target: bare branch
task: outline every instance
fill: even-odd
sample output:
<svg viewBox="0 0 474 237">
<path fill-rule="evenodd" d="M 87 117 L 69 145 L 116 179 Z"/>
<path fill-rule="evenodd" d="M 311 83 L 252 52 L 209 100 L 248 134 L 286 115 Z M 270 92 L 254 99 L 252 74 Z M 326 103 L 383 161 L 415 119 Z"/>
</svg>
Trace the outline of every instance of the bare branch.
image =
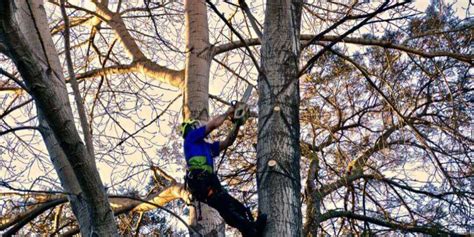
<svg viewBox="0 0 474 237">
<path fill-rule="evenodd" d="M 406 231 L 410 232 L 421 233 L 432 235 L 437 235 L 442 234 L 446 235 L 463 236 L 460 234 L 456 233 L 445 230 L 440 227 L 436 226 L 420 226 L 415 224 L 407 223 L 400 223 L 392 222 L 387 220 L 383 220 L 354 213 L 350 211 L 345 211 L 331 210 L 321 215 L 321 220 L 323 221 L 334 218 L 346 217 L 349 218 L 363 221 L 367 221 L 373 224 L 394 229 Z"/>
<path fill-rule="evenodd" d="M 2 68 L 0 68 L 0 74 L 4 75 L 5 76 L 19 85 L 21 88 L 22 89 L 28 92 L 29 94 L 29 91 L 22 81 L 21 81 L 18 79 L 12 74 L 6 71 Z M 19 87 L 18 89 L 20 89 Z"/>
<path fill-rule="evenodd" d="M 0 131 L 0 136 L 4 135 L 8 133 L 14 132 L 22 130 L 38 130 L 39 128 L 40 127 L 32 126 L 25 126 L 21 127 L 18 127 L 11 129 L 3 131 Z"/>
<path fill-rule="evenodd" d="M 245 0 L 239 0 L 239 4 L 241 8 L 245 13 L 247 16 L 250 22 L 252 27 L 256 33 L 259 39 L 261 40 L 263 36 L 262 35 L 261 29 L 262 27 L 260 23 L 255 18 L 251 12 Z"/>
<path fill-rule="evenodd" d="M 70 25 L 70 27 L 73 27 L 83 25 L 87 25 L 92 23 L 90 22 L 94 20 L 94 16 L 87 16 L 85 17 L 77 17 L 71 18 Z M 64 31 L 66 25 L 64 24 L 58 24 L 51 28 L 51 34 L 54 35 Z"/>
<path fill-rule="evenodd" d="M 180 71 L 173 70 L 157 64 L 148 59 L 143 53 L 127 29 L 120 13 L 112 12 L 103 4 L 98 3 L 97 1 L 93 1 L 97 8 L 97 14 L 103 17 L 108 25 L 112 27 L 120 41 L 132 59 L 133 62 L 130 66 L 124 66 L 133 70 L 130 71 L 140 72 L 151 77 L 167 83 L 176 87 L 181 88 L 184 81 L 184 74 L 182 70 Z"/>
<path fill-rule="evenodd" d="M 145 199 L 134 197 L 119 195 L 112 195 L 109 197 L 114 211 L 114 215 L 118 215 L 123 214 L 129 212 L 137 212 L 142 213 L 159 208 L 175 216 L 187 226 L 187 224 L 178 216 L 172 212 L 162 206 L 174 200 L 182 199 L 189 204 L 189 194 L 184 185 L 180 184 L 172 184 L 172 185 L 159 192 L 153 194 L 149 197 Z M 62 235 L 65 236 L 71 236 L 79 232 L 79 228 L 75 228 Z"/>
<path fill-rule="evenodd" d="M 16 215 L 15 217 L 11 218 L 4 219 L 3 216 L 0 220 L 0 230 L 4 230 L 12 226 L 4 235 L 6 236 L 10 236 L 14 234 L 19 230 L 25 225 L 35 218 L 51 208 L 63 203 L 67 202 L 67 197 L 61 197 L 63 198 L 58 198 L 46 201 L 46 202 L 36 204 L 40 205 L 32 209 L 21 214 Z"/>
<path fill-rule="evenodd" d="M 356 67 L 360 71 L 367 81 L 371 87 L 375 89 L 380 96 L 386 101 L 391 108 L 401 120 L 405 124 L 409 126 L 414 132 L 416 137 L 431 154 L 433 158 L 435 163 L 447 179 L 452 188 L 456 191 L 457 187 L 453 182 L 453 181 L 435 153 L 427 143 L 425 136 L 421 132 L 418 128 L 414 126 L 412 122 L 405 117 L 399 110 L 393 101 L 384 94 L 371 78 L 367 70 L 350 58 L 336 51 L 331 49 L 331 51 L 340 57 L 346 60 Z"/>
<path fill-rule="evenodd" d="M 88 123 L 82 97 L 80 93 L 74 70 L 71 56 L 70 41 L 70 33 L 69 18 L 66 12 L 65 5 L 65 0 L 60 0 L 60 5 L 62 16 L 64 20 L 64 41 L 65 55 L 69 78 L 72 87 L 77 109 L 79 114 L 81 127 L 83 132 L 84 140 L 85 140 L 87 149 L 91 158 L 91 162 L 95 164 L 95 154 L 93 145 L 92 140 L 92 135 L 90 129 L 89 131 Z"/>
<path fill-rule="evenodd" d="M 84 79 L 93 78 L 103 76 L 108 76 L 124 74 L 129 73 L 141 73 L 150 77 L 157 80 L 170 84 L 170 85 L 178 88 L 182 88 L 184 81 L 184 70 L 174 70 L 166 68 L 154 63 L 147 59 L 142 60 L 144 61 L 138 61 L 128 65 L 119 65 L 96 69 L 77 75 L 77 79 L 81 80 Z"/>
<path fill-rule="evenodd" d="M 362 45 L 369 46 L 379 46 L 385 48 L 394 49 L 428 58 L 443 57 L 450 57 L 469 64 L 472 65 L 474 57 L 473 55 L 467 55 L 445 51 L 434 51 L 430 52 L 425 50 L 420 50 L 403 45 L 393 43 L 389 41 L 383 40 L 372 39 L 352 37 L 346 37 L 339 43 L 346 43 Z M 216 46 L 214 51 L 214 55 L 216 55 L 227 52 L 244 46 L 241 40 L 232 42 Z M 254 46 L 262 44 L 259 39 L 254 38 L 245 40 L 245 44 L 249 46 Z M 323 36 L 317 41 L 326 41 L 331 42 L 337 39 L 337 36 Z M 301 35 L 300 39 L 305 42 L 315 37 L 314 35 Z"/>
<path fill-rule="evenodd" d="M 258 72 L 260 72 L 260 68 L 259 64 L 257 60 L 253 54 L 249 47 L 246 43 L 244 38 L 241 35 L 227 20 L 224 16 L 211 1 L 207 0 L 206 1 L 211 8 L 219 17 L 229 28 L 239 39 L 243 44 L 247 51 Z"/>
</svg>

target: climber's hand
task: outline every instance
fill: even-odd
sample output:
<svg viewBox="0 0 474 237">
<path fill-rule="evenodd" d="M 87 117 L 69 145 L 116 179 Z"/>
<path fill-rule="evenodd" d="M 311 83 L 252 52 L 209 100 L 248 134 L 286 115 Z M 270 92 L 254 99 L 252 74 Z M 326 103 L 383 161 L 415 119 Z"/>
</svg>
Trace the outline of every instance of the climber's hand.
<svg viewBox="0 0 474 237">
<path fill-rule="evenodd" d="M 243 125 L 246 121 L 248 117 L 249 113 L 249 108 L 247 104 L 240 102 L 239 101 L 236 105 L 233 118 L 233 122 L 237 124 L 238 126 Z"/>
</svg>

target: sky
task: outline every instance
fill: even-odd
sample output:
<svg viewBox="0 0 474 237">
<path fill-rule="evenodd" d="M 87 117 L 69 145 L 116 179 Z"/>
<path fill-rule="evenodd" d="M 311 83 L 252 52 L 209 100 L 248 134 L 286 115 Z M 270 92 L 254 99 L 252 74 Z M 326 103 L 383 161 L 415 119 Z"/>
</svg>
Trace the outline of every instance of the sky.
<svg viewBox="0 0 474 237">
<path fill-rule="evenodd" d="M 469 0 L 461 0 L 459 1 L 446 1 L 449 2 L 454 2 L 454 8 L 457 14 L 461 17 L 467 16 L 472 17 L 474 12 L 474 8 L 472 4 L 468 10 Z M 107 166 L 99 167 L 101 174 L 104 183 L 112 183 L 113 173 L 117 171 L 112 169 L 114 167 Z M 180 178 L 182 177 L 182 172 L 178 171 L 183 167 L 180 167 L 176 164 L 168 165 L 170 164 L 160 164 L 166 166 L 168 170 L 172 173 L 176 174 L 175 177 Z M 214 80 L 211 84 L 210 92 L 213 94 L 219 94 L 222 87 L 220 84 L 223 81 Z M 414 2 L 414 4 L 418 10 L 423 11 L 426 9 L 429 4 L 429 1 L 423 0 L 418 0 Z M 85 7 L 93 10 L 93 6 L 90 5 L 89 1 L 81 0 L 69 1 L 75 3 L 79 3 Z M 425 171 L 424 173 L 419 173 L 419 179 L 426 180 L 428 175 Z M 128 161 L 132 164 L 139 165 L 138 161 L 142 161 L 141 159 L 133 160 Z M 37 172 L 33 169 L 30 173 L 26 174 L 33 178 Z M 6 175 L 6 171 L 0 168 L 0 177 Z M 174 108 L 179 110 L 181 101 L 178 101 L 174 107 Z M 143 111 L 145 117 L 152 117 L 148 116 L 149 112 Z M 171 132 L 173 128 L 167 127 L 167 132 Z M 223 12 L 227 13 L 225 14 L 230 14 L 230 7 L 228 10 Z M 28 184 L 24 184 L 23 183 L 24 187 L 28 187 Z M 168 138 L 163 137 L 163 141 Z M 0 159 L 2 159 L 2 154 L 0 154 Z M 212 67 L 215 68 L 215 63 Z M 158 159 L 159 164 L 159 157 L 155 157 Z M 261 23 L 263 21 L 260 19 Z M 0 141 L 2 138 L 0 136 Z"/>
</svg>

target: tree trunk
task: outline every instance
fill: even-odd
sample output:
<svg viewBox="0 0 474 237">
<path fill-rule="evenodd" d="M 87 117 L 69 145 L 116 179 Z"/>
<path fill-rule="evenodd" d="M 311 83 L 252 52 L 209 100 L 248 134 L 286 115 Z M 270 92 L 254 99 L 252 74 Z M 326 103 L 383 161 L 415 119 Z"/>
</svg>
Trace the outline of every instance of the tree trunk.
<svg viewBox="0 0 474 237">
<path fill-rule="evenodd" d="M 88 152 L 81 139 L 75 126 L 73 114 L 69 102 L 67 91 L 58 56 L 49 32 L 47 19 L 42 1 L 38 0 L 31 1 L 3 1 L 0 5 L 0 10 L 2 14 L 0 18 L 0 39 L 6 46 L 8 55 L 16 65 L 38 108 L 44 137 L 56 168 L 62 182 L 70 182 L 70 186 L 64 189 L 73 192 L 74 197 L 70 201 L 79 200 L 87 205 L 87 218 L 84 211 L 82 202 L 73 204 L 78 219 L 83 222 L 87 221 L 85 225 L 89 228 L 82 233 L 87 236 L 113 236 L 118 234 L 112 211 L 108 202 L 107 196 L 97 171 L 92 164 L 92 157 Z M 54 138 L 49 135 L 44 118 L 54 134 Z M 56 144 L 60 145 L 64 154 L 60 150 Z M 74 179 L 81 188 L 79 190 Z M 71 169 L 75 177 L 71 176 Z"/>
<path fill-rule="evenodd" d="M 50 128 L 41 112 L 38 108 L 38 116 L 40 131 L 49 155 L 53 165 L 60 180 L 62 186 L 65 192 L 77 194 L 81 192 L 81 189 L 73 170 L 65 154 L 54 136 L 53 132 Z M 81 229 L 81 233 L 88 236 L 90 235 L 90 224 L 87 206 L 83 199 L 81 199 L 74 195 L 68 195 L 68 199 L 71 205 L 72 209 Z"/>
<path fill-rule="evenodd" d="M 184 96 L 184 109 L 183 113 L 184 119 L 197 119 L 207 121 L 209 118 L 209 108 L 208 104 L 209 96 L 209 78 L 211 59 L 211 54 L 208 31 L 209 33 L 207 11 L 205 0 L 186 0 L 184 8 L 185 12 L 186 42 L 186 62 Z M 199 211 L 195 208 L 191 208 L 190 215 L 190 224 L 204 236 L 225 236 L 224 222 L 216 210 L 201 202 L 201 210 L 199 216 Z M 200 206 L 195 201 L 194 206 Z M 191 236 L 195 236 L 195 233 L 191 232 Z M 201 215 L 201 220 L 198 219 Z"/>
<path fill-rule="evenodd" d="M 300 154 L 299 137 L 300 133 L 299 116 L 299 101 L 298 62 L 300 50 L 299 31 L 302 1 L 277 0 L 266 2 L 264 29 L 261 51 L 261 70 L 258 82 L 259 96 L 259 109 L 257 157 L 259 208 L 260 212 L 266 214 L 268 218 L 264 236 L 302 236 L 302 219 L 300 195 L 301 186 L 300 181 Z"/>
<path fill-rule="evenodd" d="M 70 163 L 69 163 L 65 154 L 54 136 L 53 132 L 49 126 L 40 108 L 37 108 L 40 131 L 41 134 L 51 160 L 59 178 L 64 191 L 76 194 L 81 192 L 81 189 Z M 25 37 L 28 41 L 34 54 L 43 60 L 46 60 L 45 55 L 42 51 L 42 47 L 37 32 L 32 30 L 34 26 L 29 13 L 29 9 L 26 1 L 22 1 L 17 4 L 18 9 L 24 9 L 15 13 L 18 20 L 20 29 Z M 68 195 L 69 202 L 81 228 L 82 233 L 88 235 L 90 231 L 90 222 L 87 209 L 87 204 L 81 199 L 74 195 Z M 48 53 L 48 59 L 54 72 L 63 72 L 51 38 L 46 35 L 41 33 L 44 44 L 49 46 L 46 50 Z M 36 7 L 32 2 L 31 7 L 33 16 L 38 20 L 44 19 L 46 22 L 46 16 L 42 8 Z M 39 31 L 45 33 L 49 31 L 48 24 L 37 25 Z M 27 33 L 24 29 L 30 29 Z M 95 162 L 91 160 L 90 162 Z"/>
<path fill-rule="evenodd" d="M 208 27 L 207 10 L 206 5 L 204 0 L 185 0 L 185 14 L 186 34 L 185 38 L 186 42 L 186 64 L 185 77 L 184 100 L 184 118 L 190 118 L 204 120 L 208 120 L 209 78 L 211 58 L 210 46 L 208 33 L 209 31 Z"/>
</svg>

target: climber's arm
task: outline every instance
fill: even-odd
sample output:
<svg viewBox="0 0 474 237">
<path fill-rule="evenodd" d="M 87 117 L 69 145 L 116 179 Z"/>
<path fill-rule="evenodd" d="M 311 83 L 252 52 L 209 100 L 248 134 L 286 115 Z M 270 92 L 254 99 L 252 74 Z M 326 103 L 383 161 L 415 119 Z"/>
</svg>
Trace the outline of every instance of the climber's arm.
<svg viewBox="0 0 474 237">
<path fill-rule="evenodd" d="M 226 112 L 213 118 L 207 122 L 206 127 L 206 135 L 213 131 L 215 129 L 222 125 L 224 122 L 228 117 L 233 115 L 234 111 L 234 107 L 232 105 Z"/>
<path fill-rule="evenodd" d="M 234 125 L 232 129 L 224 140 L 219 143 L 219 150 L 221 151 L 225 150 L 225 149 L 233 144 L 237 137 L 239 131 L 240 125 Z"/>
</svg>

